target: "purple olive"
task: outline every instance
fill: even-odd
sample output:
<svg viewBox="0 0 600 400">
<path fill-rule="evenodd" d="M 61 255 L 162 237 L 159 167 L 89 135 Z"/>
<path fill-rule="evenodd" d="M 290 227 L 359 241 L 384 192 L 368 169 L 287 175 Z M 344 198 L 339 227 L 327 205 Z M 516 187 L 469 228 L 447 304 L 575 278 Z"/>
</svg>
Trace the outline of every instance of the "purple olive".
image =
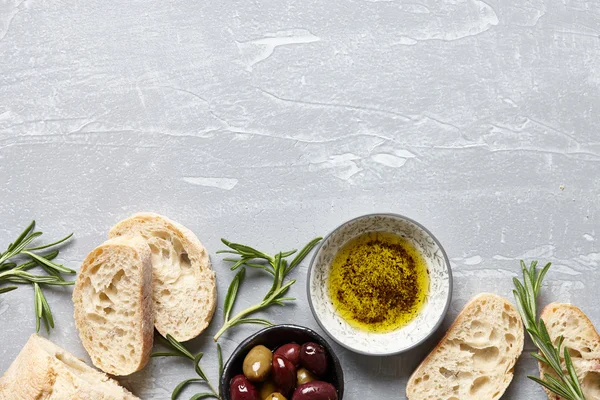
<svg viewBox="0 0 600 400">
<path fill-rule="evenodd" d="M 311 342 L 309 342 L 302 345 L 300 353 L 300 364 L 307 369 L 316 375 L 320 377 L 324 376 L 326 373 L 328 368 L 327 355 L 325 351 L 321 345 Z"/>
<path fill-rule="evenodd" d="M 290 343 L 280 346 L 274 353 L 274 354 L 282 356 L 289 360 L 295 367 L 298 367 L 300 360 L 300 353 L 301 345 L 294 343 Z"/>
<path fill-rule="evenodd" d="M 230 396 L 231 400 L 261 400 L 258 392 L 251 382 L 243 375 L 241 374 L 236 376 L 231 380 L 230 385 Z"/>
<path fill-rule="evenodd" d="M 334 386 L 329 383 L 321 381 L 314 381 L 302 385 L 297 388 L 294 392 L 292 396 L 292 400 L 337 400 L 338 398 L 337 392 Z"/>
<path fill-rule="evenodd" d="M 275 383 L 280 390 L 282 394 L 286 395 L 293 391 L 296 381 L 296 367 L 287 359 L 279 355 L 274 355 L 272 365 L 272 377 Z"/>
</svg>

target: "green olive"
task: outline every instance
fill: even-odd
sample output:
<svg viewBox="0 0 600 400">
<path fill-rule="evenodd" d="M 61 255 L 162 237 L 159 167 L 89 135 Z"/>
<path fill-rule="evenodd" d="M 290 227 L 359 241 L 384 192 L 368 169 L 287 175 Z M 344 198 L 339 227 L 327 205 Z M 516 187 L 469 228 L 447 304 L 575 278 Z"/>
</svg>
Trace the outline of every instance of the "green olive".
<svg viewBox="0 0 600 400">
<path fill-rule="evenodd" d="M 277 388 L 274 382 L 270 380 L 269 380 L 265 382 L 260 386 L 259 392 L 261 400 L 265 400 L 268 399 L 271 394 L 276 392 Z"/>
<path fill-rule="evenodd" d="M 296 386 L 299 386 L 306 383 L 314 381 L 317 379 L 311 372 L 304 368 L 299 368 L 297 371 L 297 381 Z"/>
<path fill-rule="evenodd" d="M 276 392 L 274 393 L 273 393 L 265 399 L 268 400 L 288 400 L 280 393 Z"/>
<path fill-rule="evenodd" d="M 243 373 L 247 379 L 253 382 L 261 382 L 267 379 L 271 371 L 272 365 L 272 360 L 273 356 L 270 350 L 264 346 L 258 345 L 251 349 L 249 353 L 246 356 L 243 363 Z"/>
</svg>

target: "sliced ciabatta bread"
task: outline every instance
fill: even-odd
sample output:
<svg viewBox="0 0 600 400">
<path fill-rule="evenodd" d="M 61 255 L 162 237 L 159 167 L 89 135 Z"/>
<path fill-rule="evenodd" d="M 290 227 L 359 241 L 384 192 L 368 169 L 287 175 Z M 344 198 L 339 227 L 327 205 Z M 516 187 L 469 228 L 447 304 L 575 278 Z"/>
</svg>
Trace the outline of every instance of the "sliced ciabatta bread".
<svg viewBox="0 0 600 400">
<path fill-rule="evenodd" d="M 153 297 L 155 308 L 155 328 L 164 336 L 170 334 L 179 341 L 185 341 L 195 338 L 207 328 L 215 311 L 217 294 L 215 274 L 211 266 L 208 252 L 191 230 L 161 215 L 150 213 L 138 213 L 116 224 L 110 231 L 109 236 L 136 235 L 142 236 L 147 242 L 152 252 L 153 278 Z"/>
<path fill-rule="evenodd" d="M 88 366 L 71 354 L 44 338 L 34 334 L 30 338 L 4 375 L 0 379 L 0 400 L 65 400 L 69 399 L 78 400 L 134 400 L 138 399 L 106 375 Z"/>
<path fill-rule="evenodd" d="M 77 277 L 73 295 L 76 326 L 83 344 L 95 366 L 108 373 L 115 375 L 128 375 L 143 368 L 149 359 L 153 340 L 153 321 L 154 317 L 152 297 L 152 271 L 150 249 L 141 237 L 118 237 L 107 241 L 89 253 L 84 261 Z"/>
<path fill-rule="evenodd" d="M 410 377 L 407 387 L 407 396 L 409 400 L 494 400 L 500 398 L 512 380 L 514 366 L 522 351 L 524 339 L 524 329 L 519 315 L 515 307 L 507 300 L 497 295 L 484 293 L 473 298 L 462 310 L 444 337 Z"/>
<path fill-rule="evenodd" d="M 587 316 L 577 307 L 570 304 L 552 303 L 545 307 L 540 316 L 546 325 L 549 335 L 555 344 L 560 336 L 564 337 L 563 346 L 567 347 L 571 357 L 585 396 L 585 400 L 600 400 L 600 336 Z M 550 367 L 543 363 L 539 363 L 540 373 L 542 377 L 547 373 L 555 375 Z M 547 391 L 550 400 L 557 400 L 562 398 Z"/>
</svg>

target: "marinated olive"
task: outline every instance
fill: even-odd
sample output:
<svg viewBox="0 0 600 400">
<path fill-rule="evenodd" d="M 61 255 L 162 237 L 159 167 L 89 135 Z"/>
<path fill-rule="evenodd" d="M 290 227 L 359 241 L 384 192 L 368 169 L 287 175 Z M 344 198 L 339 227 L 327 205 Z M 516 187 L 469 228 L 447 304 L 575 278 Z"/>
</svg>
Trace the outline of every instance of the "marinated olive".
<svg viewBox="0 0 600 400">
<path fill-rule="evenodd" d="M 281 394 L 281 393 L 276 392 L 274 393 L 272 393 L 268 398 L 267 396 L 266 400 L 287 400 L 286 397 Z"/>
<path fill-rule="evenodd" d="M 262 400 L 266 400 L 271 394 L 277 392 L 277 388 L 274 382 L 270 380 L 268 380 L 261 385 L 259 391 L 260 397 Z"/>
<path fill-rule="evenodd" d="M 337 392 L 334 386 L 326 382 L 320 381 L 313 381 L 300 386 L 293 392 L 292 400 L 338 400 Z"/>
<path fill-rule="evenodd" d="M 317 380 L 317 379 L 311 372 L 304 368 L 299 368 L 297 371 L 297 377 L 296 386 L 299 386 L 303 384 Z"/>
<path fill-rule="evenodd" d="M 243 361 L 243 374 L 252 382 L 260 382 L 266 380 L 271 371 L 272 361 L 272 354 L 270 350 L 264 346 L 259 345 L 252 348 Z"/>
<path fill-rule="evenodd" d="M 301 345 L 294 343 L 290 343 L 280 346 L 274 353 L 274 354 L 283 356 L 291 362 L 294 366 L 298 367 L 300 360 L 300 353 Z"/>
<path fill-rule="evenodd" d="M 302 345 L 300 353 L 300 364 L 307 369 L 316 375 L 320 377 L 324 376 L 327 371 L 328 365 L 327 360 L 327 356 L 323 347 L 316 343 L 309 342 Z"/>
<path fill-rule="evenodd" d="M 242 374 L 236 376 L 231 380 L 230 387 L 230 396 L 231 400 L 262 400 L 260 397 L 258 392 L 251 382 Z"/>
<path fill-rule="evenodd" d="M 293 391 L 296 381 L 296 368 L 290 361 L 283 357 L 279 355 L 274 355 L 272 365 L 273 376 L 273 380 L 280 390 L 281 393 L 288 394 Z"/>
</svg>

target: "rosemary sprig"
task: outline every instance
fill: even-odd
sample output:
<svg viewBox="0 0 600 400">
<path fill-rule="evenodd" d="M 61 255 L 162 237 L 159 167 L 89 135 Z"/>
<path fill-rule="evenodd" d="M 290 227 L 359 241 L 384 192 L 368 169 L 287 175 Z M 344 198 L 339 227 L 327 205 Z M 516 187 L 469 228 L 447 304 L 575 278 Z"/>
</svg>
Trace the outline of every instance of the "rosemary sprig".
<svg viewBox="0 0 600 400">
<path fill-rule="evenodd" d="M 41 323 L 43 321 L 47 331 L 54 327 L 54 321 L 49 304 L 42 290 L 42 285 L 64 286 L 74 284 L 74 282 L 65 280 L 62 274 L 75 274 L 76 272 L 52 261 L 59 253 L 57 249 L 45 254 L 34 253 L 34 251 L 43 250 L 60 244 L 71 238 L 72 234 L 52 243 L 29 247 L 34 240 L 42 235 L 42 232 L 35 231 L 35 221 L 32 221 L 28 226 L 8 247 L 5 252 L 0 252 L 0 285 L 5 283 L 32 284 L 34 289 L 34 303 L 36 322 L 36 332 L 39 332 Z M 37 275 L 27 271 L 39 265 L 48 275 Z M 0 294 L 15 290 L 19 287 L 15 285 L 0 287 Z M 23 257 L 29 260 L 24 262 Z M 22 261 L 19 265 L 16 261 Z"/>
<path fill-rule="evenodd" d="M 539 353 L 532 353 L 532 356 L 541 362 L 551 367 L 557 377 L 545 373 L 543 379 L 533 376 L 527 376 L 550 391 L 567 400 L 585 400 L 581 386 L 576 374 L 572 360 L 566 346 L 563 350 L 566 372 L 562 369 L 561 360 L 561 348 L 565 337 L 559 336 L 555 347 L 550 337 L 543 320 L 537 318 L 537 312 L 536 301 L 540 291 L 543 279 L 552 263 L 546 264 L 541 271 L 537 271 L 537 261 L 533 261 L 528 269 L 521 259 L 521 264 L 523 275 L 523 284 L 515 277 L 513 281 L 516 288 L 513 292 L 521 318 L 533 342 L 539 350 Z"/>
<path fill-rule="evenodd" d="M 293 270 L 310 252 L 319 242 L 323 238 L 317 237 L 311 241 L 299 252 L 295 250 L 279 253 L 273 256 L 245 245 L 234 243 L 221 239 L 224 244 L 232 250 L 220 250 L 216 253 L 227 253 L 239 256 L 239 258 L 227 258 L 223 260 L 233 262 L 231 270 L 241 268 L 234 278 L 228 290 L 224 304 L 224 324 L 213 338 L 215 342 L 228 329 L 241 324 L 257 324 L 269 326 L 273 324 L 269 321 L 261 318 L 248 318 L 249 315 L 274 305 L 284 306 L 287 302 L 295 300 L 295 298 L 285 296 L 290 287 L 294 284 L 296 280 L 284 280 Z M 240 312 L 232 317 L 230 315 L 236 300 L 238 291 L 245 277 L 245 270 L 243 266 L 263 270 L 272 276 L 273 282 L 270 289 L 261 302 L 254 305 Z M 286 258 L 295 254 L 296 255 L 289 264 Z"/>
<path fill-rule="evenodd" d="M 209 398 L 221 399 L 220 395 L 210 382 L 200 364 L 202 358 L 204 353 L 200 352 L 194 355 L 181 343 L 175 339 L 168 333 L 166 339 L 160 336 L 162 342 L 172 350 L 168 352 L 153 352 L 150 357 L 180 357 L 190 359 L 193 363 L 194 369 L 199 378 L 193 378 L 184 380 L 177 385 L 173 391 L 171 399 L 175 400 L 186 386 L 192 383 L 205 383 L 211 392 L 196 393 L 190 400 L 195 400 Z M 217 344 L 217 350 L 219 366 L 219 377 L 221 377 L 223 370 L 222 352 L 219 344 Z"/>
</svg>

